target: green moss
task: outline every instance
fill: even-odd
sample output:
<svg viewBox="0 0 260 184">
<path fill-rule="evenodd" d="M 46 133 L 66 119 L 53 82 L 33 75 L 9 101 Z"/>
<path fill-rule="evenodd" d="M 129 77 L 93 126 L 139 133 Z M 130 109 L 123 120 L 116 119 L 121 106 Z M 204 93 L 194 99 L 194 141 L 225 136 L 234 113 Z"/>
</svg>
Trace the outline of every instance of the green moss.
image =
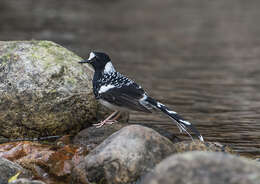
<svg viewBox="0 0 260 184">
<path fill-rule="evenodd" d="M 13 53 L 7 53 L 1 56 L 0 57 L 0 62 L 1 66 L 5 66 L 9 63 L 11 62 L 9 61 L 15 62 L 13 61 L 17 61 L 19 56 Z"/>
<path fill-rule="evenodd" d="M 9 42 L 6 49 L 7 50 L 10 52 L 10 51 L 14 51 L 17 47 L 17 42 L 15 41 L 11 41 L 13 42 Z"/>
<path fill-rule="evenodd" d="M 37 41 L 33 40 L 32 43 L 36 44 L 37 46 L 47 48 L 47 49 L 53 46 L 59 47 L 57 46 L 61 47 L 53 42 L 49 41 Z"/>
<path fill-rule="evenodd" d="M 8 58 L 5 54 L 4 56 L 1 56 L 0 59 L 0 66 L 6 66 L 7 64 Z"/>
<path fill-rule="evenodd" d="M 49 93 L 57 93 L 57 90 L 56 89 L 52 89 L 47 92 Z"/>
<path fill-rule="evenodd" d="M 36 61 L 41 59 L 43 58 L 33 52 L 30 57 L 31 57 L 32 61 Z"/>
<path fill-rule="evenodd" d="M 57 73 L 52 74 L 51 77 L 52 78 L 59 78 L 63 76 L 65 70 L 65 66 L 61 66 L 61 68 L 59 72 Z"/>
<path fill-rule="evenodd" d="M 75 78 L 71 77 L 67 78 L 66 81 L 67 83 L 72 85 L 76 83 L 76 82 Z"/>
<path fill-rule="evenodd" d="M 53 66 L 55 65 L 66 64 L 66 66 L 70 65 L 70 63 L 74 63 L 71 61 L 80 60 L 81 60 L 81 58 L 73 53 L 62 47 L 61 46 L 50 41 L 39 41 L 33 40 L 29 43 L 36 45 L 33 47 L 31 47 L 30 53 L 30 57 L 34 60 L 41 60 L 42 64 L 43 63 L 45 71 L 46 70 L 48 70 L 48 68 Z M 48 57 L 45 56 L 47 55 Z"/>
</svg>

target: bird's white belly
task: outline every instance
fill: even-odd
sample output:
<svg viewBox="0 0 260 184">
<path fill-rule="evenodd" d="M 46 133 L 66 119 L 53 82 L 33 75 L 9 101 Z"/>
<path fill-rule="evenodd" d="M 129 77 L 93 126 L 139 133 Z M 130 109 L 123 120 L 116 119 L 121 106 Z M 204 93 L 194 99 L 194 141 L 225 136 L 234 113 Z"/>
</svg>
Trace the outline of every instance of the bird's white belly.
<svg viewBox="0 0 260 184">
<path fill-rule="evenodd" d="M 112 110 L 125 111 L 129 111 L 129 110 L 123 107 L 120 107 L 112 104 L 104 100 L 100 99 L 98 101 L 103 105 Z"/>
</svg>

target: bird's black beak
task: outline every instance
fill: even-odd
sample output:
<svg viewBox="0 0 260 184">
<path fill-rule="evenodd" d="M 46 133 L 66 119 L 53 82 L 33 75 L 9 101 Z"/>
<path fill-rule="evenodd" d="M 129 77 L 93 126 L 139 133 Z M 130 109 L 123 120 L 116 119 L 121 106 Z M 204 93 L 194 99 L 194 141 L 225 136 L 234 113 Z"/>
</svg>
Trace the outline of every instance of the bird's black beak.
<svg viewBox="0 0 260 184">
<path fill-rule="evenodd" d="M 77 62 L 82 64 L 85 63 L 90 63 L 91 61 L 87 59 L 85 60 L 84 60 Z"/>
</svg>

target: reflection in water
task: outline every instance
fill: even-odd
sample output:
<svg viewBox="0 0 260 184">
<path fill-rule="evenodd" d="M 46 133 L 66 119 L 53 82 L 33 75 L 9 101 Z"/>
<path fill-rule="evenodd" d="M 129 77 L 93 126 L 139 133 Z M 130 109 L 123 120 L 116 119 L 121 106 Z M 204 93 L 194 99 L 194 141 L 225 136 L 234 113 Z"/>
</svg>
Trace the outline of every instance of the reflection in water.
<svg viewBox="0 0 260 184">
<path fill-rule="evenodd" d="M 163 1 L 149 0 L 139 1 L 135 0 L 131 1 L 87 1 L 83 0 L 73 1 L 66 0 L 62 1 L 38 1 L 26 0 L 22 1 L 10 0 L 1 0 L 0 5 L 0 40 L 46 39 L 54 41 L 74 51 L 83 57 L 87 57 L 91 50 L 106 51 L 111 57 L 118 70 L 134 79 L 144 87 L 153 96 L 181 114 L 196 125 L 206 140 L 230 144 L 238 151 L 244 154 L 250 154 L 256 157 L 260 157 L 260 54 L 260 26 L 259 22 L 260 12 L 260 1 L 255 0 L 249 3 L 242 0 L 234 1 L 221 0 L 217 1 L 202 1 L 198 2 L 186 0 L 167 0 Z M 177 133 L 177 129 L 166 116 L 155 114 L 148 114 L 132 113 L 131 122 L 144 122 L 158 124 Z"/>
</svg>

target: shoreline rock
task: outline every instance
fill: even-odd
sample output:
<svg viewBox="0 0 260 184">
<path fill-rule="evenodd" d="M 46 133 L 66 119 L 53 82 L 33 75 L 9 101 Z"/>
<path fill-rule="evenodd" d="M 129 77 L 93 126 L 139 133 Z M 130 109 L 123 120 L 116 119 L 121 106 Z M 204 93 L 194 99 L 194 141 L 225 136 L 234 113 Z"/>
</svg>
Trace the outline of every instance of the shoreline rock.
<svg viewBox="0 0 260 184">
<path fill-rule="evenodd" d="M 52 135 L 62 135 L 68 133 L 73 134 L 97 121 L 96 116 L 98 109 L 98 105 L 92 93 L 92 83 L 91 83 L 93 72 L 91 68 L 87 65 L 81 65 L 77 63 L 82 59 L 70 51 L 64 48 L 59 45 L 49 41 L 0 41 L 0 130 L 0 135 L 7 138 L 30 137 L 36 137 Z"/>
<path fill-rule="evenodd" d="M 20 172 L 20 175 L 18 176 L 26 177 L 30 177 L 31 175 L 31 173 L 23 168 L 19 165 L 6 159 L 2 157 L 0 157 L 0 183 L 3 184 L 7 184 L 9 179 L 13 176 Z"/>
<path fill-rule="evenodd" d="M 224 153 L 194 151 L 180 154 L 176 154 L 169 157 L 165 159 L 156 166 L 153 172 L 147 174 L 145 178 L 140 184 L 184 184 L 190 183 L 195 184 L 218 184 L 222 183 L 229 184 L 259 184 L 260 178 L 260 166 L 253 161 L 248 159 Z"/>
<path fill-rule="evenodd" d="M 110 136 L 87 155 L 84 161 L 75 168 L 73 173 L 74 183 L 100 182 L 117 184 L 122 183 L 127 183 L 136 181 L 141 176 L 152 169 L 156 164 L 166 157 L 173 153 L 173 143 L 169 140 L 152 129 L 138 125 L 131 125 L 121 129 Z"/>
<path fill-rule="evenodd" d="M 86 129 L 79 133 L 74 139 L 74 143 L 89 147 L 91 151 L 79 165 L 74 168 L 72 177 L 74 183 L 86 183 L 90 182 L 113 183 L 125 183 L 141 181 L 145 173 L 150 172 L 158 162 L 171 154 L 176 154 L 186 152 L 195 151 L 220 152 L 236 154 L 232 149 L 227 146 L 212 142 L 202 142 L 198 140 L 192 141 L 182 141 L 177 143 L 175 139 L 170 140 L 157 132 L 156 130 L 140 125 L 133 125 L 121 124 L 117 124 L 103 127 L 99 129 L 92 127 Z"/>
<path fill-rule="evenodd" d="M 99 128 L 92 126 L 82 130 L 74 137 L 73 142 L 74 144 L 86 147 L 90 150 L 94 149 L 97 146 L 114 133 L 127 126 L 133 125 L 137 125 L 150 128 L 154 130 L 174 143 L 177 143 L 181 141 L 179 138 L 174 135 L 174 133 L 168 131 L 162 128 L 153 125 L 138 123 L 140 124 L 132 124 L 126 123 L 125 119 L 123 122 L 118 122 L 111 125 L 105 125 Z M 124 114 L 123 117 L 124 118 L 128 116 L 128 114 Z"/>
</svg>

